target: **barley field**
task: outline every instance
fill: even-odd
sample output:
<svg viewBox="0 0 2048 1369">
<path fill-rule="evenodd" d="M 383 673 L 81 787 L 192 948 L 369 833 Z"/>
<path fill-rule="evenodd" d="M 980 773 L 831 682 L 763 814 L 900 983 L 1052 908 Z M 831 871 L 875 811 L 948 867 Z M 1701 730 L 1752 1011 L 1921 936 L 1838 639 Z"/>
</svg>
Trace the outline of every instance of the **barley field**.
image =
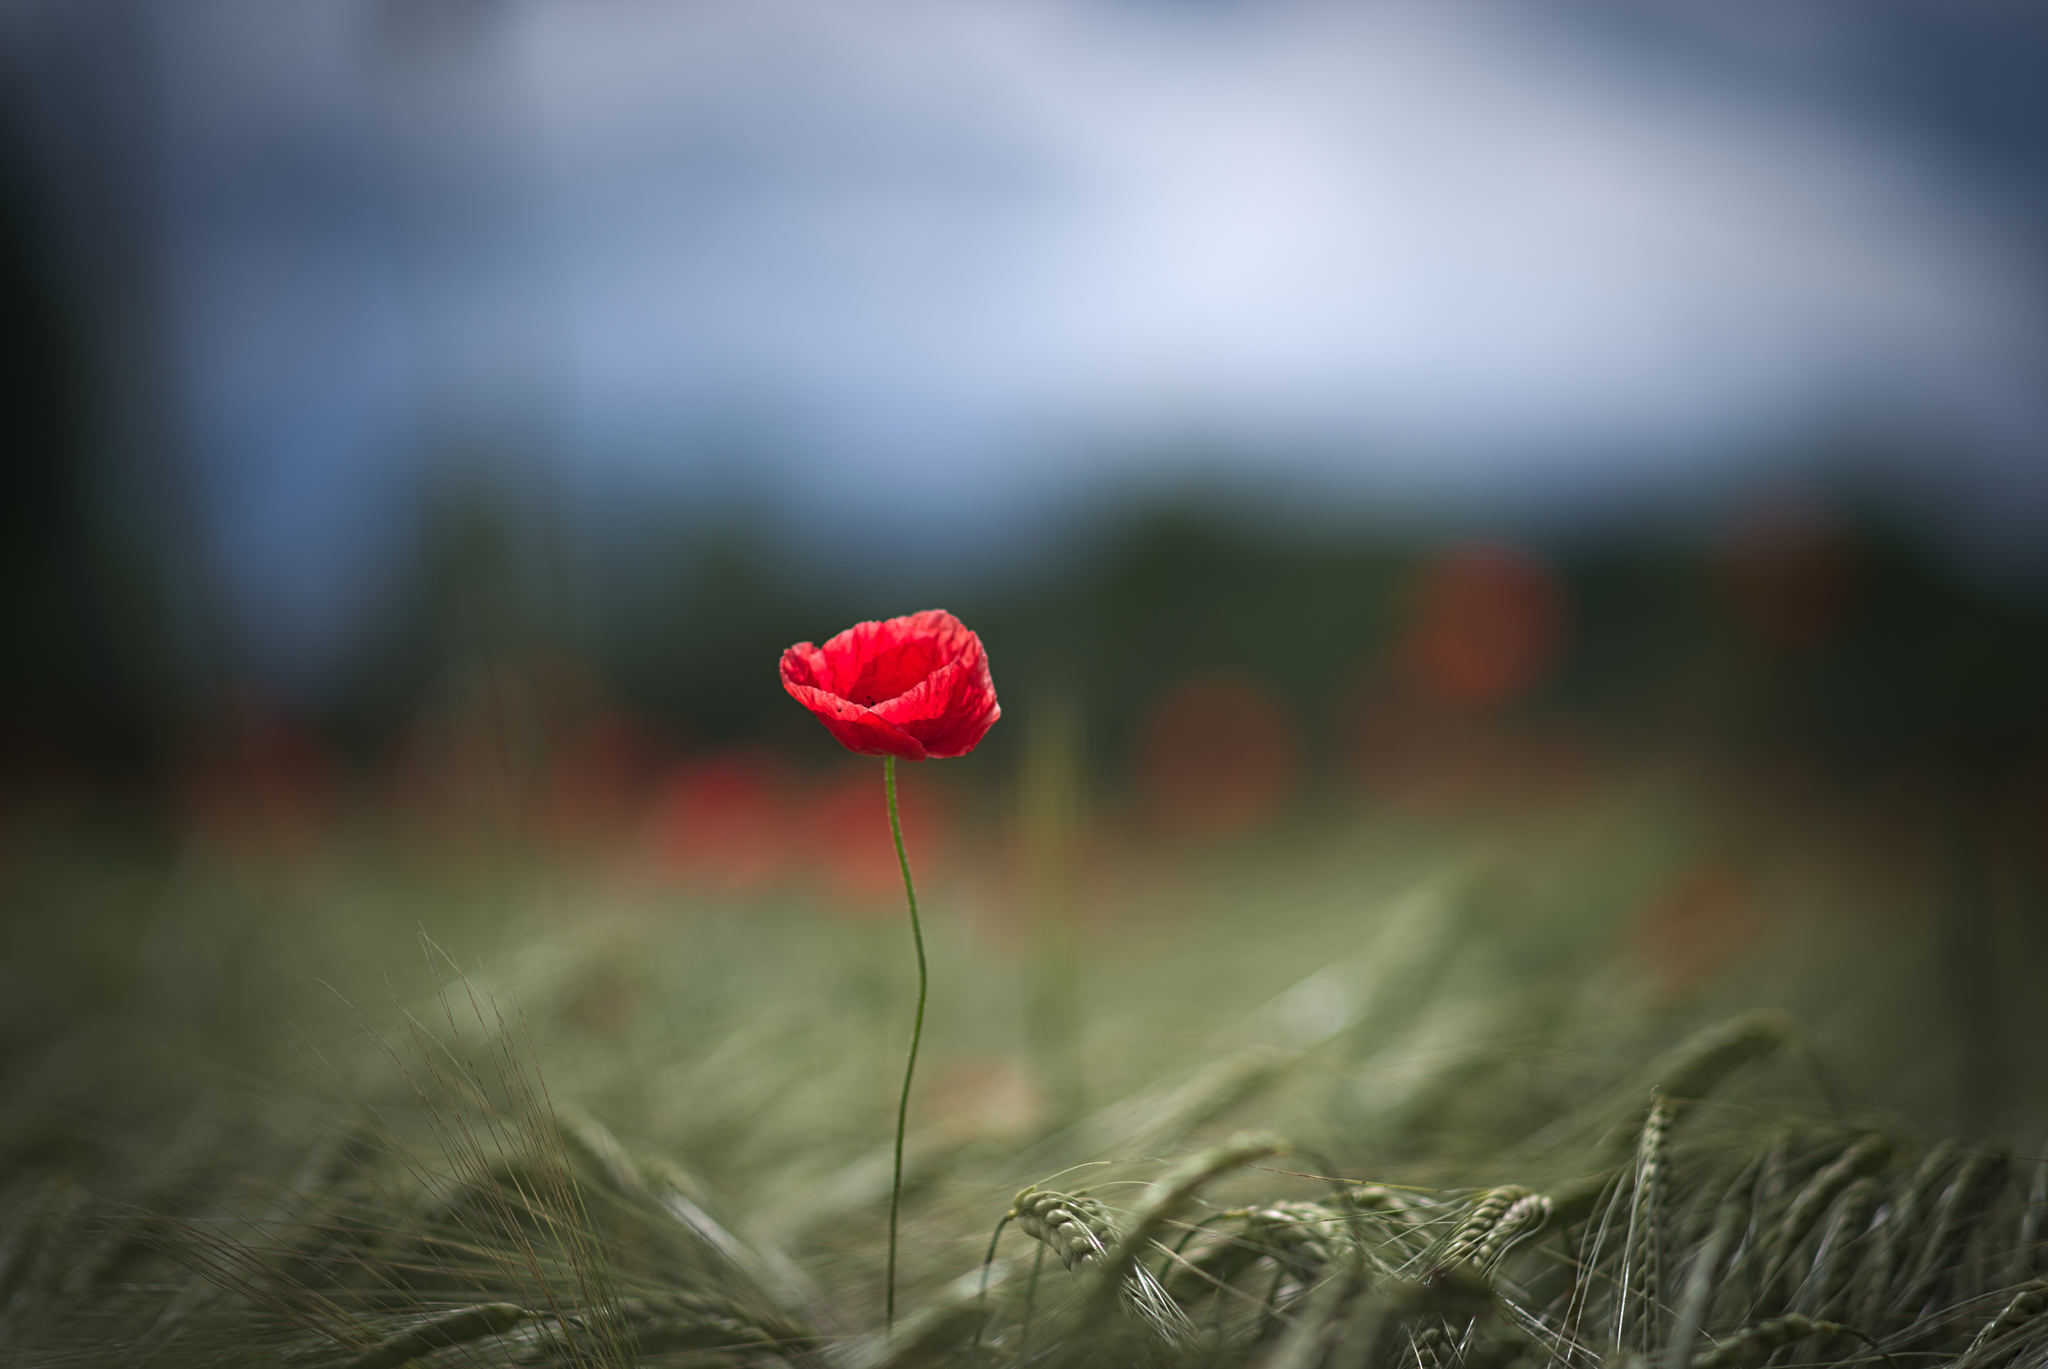
<svg viewBox="0 0 2048 1369">
<path fill-rule="evenodd" d="M 2048 1116 L 2021 923 L 2002 957 L 1955 942 L 1943 848 L 1872 804 L 1805 818 L 1795 842 L 1762 795 L 1642 759 L 1539 783 L 1398 806 L 1332 797 L 1249 839 L 1187 842 L 1084 820 L 1072 804 L 965 800 L 923 883 L 934 992 L 907 1147 L 899 1314 L 883 1325 L 881 1236 L 911 971 L 902 912 L 877 890 L 666 869 L 640 855 L 540 840 L 509 818 L 431 834 L 370 811 L 329 817 L 314 835 L 274 821 L 152 845 L 54 818 L 10 857 L 0 1228 L 0 1363 L 11 1365 L 1048 1365 L 1497 1366 L 2034 1365 L 2048 1354 Z M 1981 1048 L 1958 994 L 2003 1017 L 1998 1078 L 1966 1063 Z M 825 859 L 799 831 L 799 868 Z"/>
</svg>

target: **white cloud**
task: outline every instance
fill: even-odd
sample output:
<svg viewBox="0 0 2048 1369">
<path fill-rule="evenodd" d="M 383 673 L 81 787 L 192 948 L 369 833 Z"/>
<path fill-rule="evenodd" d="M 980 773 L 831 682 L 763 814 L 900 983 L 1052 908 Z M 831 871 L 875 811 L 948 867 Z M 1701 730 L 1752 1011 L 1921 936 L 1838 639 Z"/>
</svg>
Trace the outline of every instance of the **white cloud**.
<svg viewBox="0 0 2048 1369">
<path fill-rule="evenodd" d="M 861 448 L 877 413 L 979 418 L 995 447 L 1074 429 L 1137 431 L 1204 421 L 1286 435 L 1370 434 L 1483 464 L 1530 451 L 1697 448 L 1872 401 L 1967 420 L 1988 377 L 2021 382 L 2042 341 L 2014 286 L 2030 268 L 1953 184 L 1859 128 L 1792 104 L 1744 103 L 1701 75 L 1633 67 L 1506 7 L 1281 5 L 1192 19 L 1163 7 L 1054 4 L 1026 7 L 776 0 L 745 5 L 531 7 L 515 44 L 533 94 L 582 386 L 603 422 L 631 423 L 734 393 L 809 419 L 820 460 Z M 907 478 L 948 453 L 902 450 L 878 457 Z"/>
<path fill-rule="evenodd" d="M 277 412 L 325 411 L 305 391 L 415 410 L 421 424 L 464 411 L 566 447 L 588 489 L 656 477 L 686 491 L 738 484 L 808 524 L 975 529 L 1191 477 L 1166 437 L 1234 435 L 1259 469 L 1233 468 L 1223 441 L 1210 471 L 1334 507 L 1404 499 L 1505 509 L 1615 491 L 1654 495 L 1711 484 L 1736 449 L 1840 423 L 1920 425 L 2001 451 L 1939 474 L 1956 507 L 2007 508 L 2019 451 L 2044 432 L 2039 258 L 1980 192 L 1878 124 L 1769 81 L 1737 86 L 1711 64 L 1616 47 L 1553 7 L 1398 0 L 1187 7 L 1122 0 L 963 5 L 956 0 L 620 0 L 443 7 L 457 21 L 420 36 L 403 5 L 324 4 L 285 24 L 246 0 L 194 0 L 170 29 L 180 109 L 186 338 L 201 433 L 275 433 Z M 752 424 L 766 436 L 722 463 L 688 435 Z M 308 214 L 302 193 L 326 186 L 338 201 Z"/>
</svg>

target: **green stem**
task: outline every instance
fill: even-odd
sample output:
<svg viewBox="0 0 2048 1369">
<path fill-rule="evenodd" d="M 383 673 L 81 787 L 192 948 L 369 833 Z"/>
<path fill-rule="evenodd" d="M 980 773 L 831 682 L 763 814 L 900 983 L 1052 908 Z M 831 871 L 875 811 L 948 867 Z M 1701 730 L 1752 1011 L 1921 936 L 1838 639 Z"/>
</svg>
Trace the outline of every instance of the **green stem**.
<svg viewBox="0 0 2048 1369">
<path fill-rule="evenodd" d="M 918 966 L 918 992 L 915 1016 L 898 1109 L 894 1148 L 894 1163 L 889 1222 L 885 1306 L 885 1326 L 892 1332 L 895 1303 L 898 1221 L 902 1184 L 904 1142 L 909 1098 L 922 1031 L 927 998 L 928 972 L 915 891 L 905 849 L 898 807 L 894 756 L 884 757 L 885 787 L 889 820 L 905 888 Z"/>
</svg>

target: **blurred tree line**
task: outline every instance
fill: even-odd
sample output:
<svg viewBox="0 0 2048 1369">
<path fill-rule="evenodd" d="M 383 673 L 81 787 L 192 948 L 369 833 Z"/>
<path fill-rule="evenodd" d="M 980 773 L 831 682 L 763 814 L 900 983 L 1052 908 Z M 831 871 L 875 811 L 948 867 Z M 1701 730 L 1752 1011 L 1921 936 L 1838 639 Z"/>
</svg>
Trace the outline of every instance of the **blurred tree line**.
<svg viewBox="0 0 2048 1369">
<path fill-rule="evenodd" d="M 544 495 L 499 478 L 490 450 L 425 468 L 459 473 L 427 488 L 414 559 L 372 645 L 319 704 L 281 703 L 347 754 L 372 755 L 404 728 L 438 681 L 467 664 L 552 658 L 575 662 L 618 707 L 650 720 L 684 747 L 809 741 L 808 720 L 784 701 L 773 673 L 781 648 L 856 620 L 940 604 L 982 631 L 1012 716 L 1044 702 L 1080 719 L 1083 754 L 1099 776 L 1116 773 L 1159 699 L 1179 681 L 1208 674 L 1250 684 L 1288 719 L 1311 758 L 1352 746 L 1377 716 L 1467 728 L 1562 722 L 1617 746 L 1691 747 L 1732 764 L 1795 753 L 1849 784 L 1907 772 L 1948 792 L 2039 782 L 2048 769 L 2048 610 L 2038 587 L 1993 591 L 1955 578 L 1917 544 L 1871 519 L 1759 515 L 1692 542 L 1642 527 L 1548 546 L 1434 539 L 1404 528 L 1314 532 L 1199 503 L 1142 511 L 1042 574 L 959 593 L 940 580 L 908 604 L 855 582 L 799 583 L 742 518 L 645 508 L 597 573 L 577 569 Z M 226 678 L 207 642 L 200 552 L 144 546 L 134 512 L 114 508 L 115 475 L 94 458 L 89 359 L 21 222 L 0 214 L 0 336 L 16 402 L 4 502 L 5 669 L 0 721 L 16 790 L 66 769 L 143 793 L 193 724 L 251 682 Z M 1232 726 L 1228 693 L 1217 695 L 1218 730 Z M 1017 745 L 1014 726 L 991 736 L 997 751 Z"/>
</svg>

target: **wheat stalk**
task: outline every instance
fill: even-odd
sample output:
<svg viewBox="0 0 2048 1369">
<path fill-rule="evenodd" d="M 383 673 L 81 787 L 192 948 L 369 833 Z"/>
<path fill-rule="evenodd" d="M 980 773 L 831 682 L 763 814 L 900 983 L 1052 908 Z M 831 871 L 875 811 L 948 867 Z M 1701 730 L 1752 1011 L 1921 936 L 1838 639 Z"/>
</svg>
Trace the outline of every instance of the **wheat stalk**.
<svg viewBox="0 0 2048 1369">
<path fill-rule="evenodd" d="M 1759 1364 L 1773 1352 L 1804 1339 L 1823 1333 L 1849 1334 L 1849 1327 L 1794 1314 L 1765 1321 L 1742 1329 L 1692 1360 L 1694 1369 L 1742 1369 Z"/>
</svg>

